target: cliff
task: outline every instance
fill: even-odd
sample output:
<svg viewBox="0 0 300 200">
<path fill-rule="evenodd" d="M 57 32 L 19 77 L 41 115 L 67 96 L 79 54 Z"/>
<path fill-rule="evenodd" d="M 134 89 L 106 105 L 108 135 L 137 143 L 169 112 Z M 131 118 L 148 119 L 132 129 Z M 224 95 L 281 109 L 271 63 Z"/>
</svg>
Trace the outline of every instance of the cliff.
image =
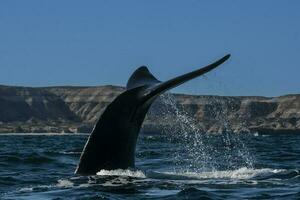
<svg viewBox="0 0 300 200">
<path fill-rule="evenodd" d="M 177 94 L 168 94 L 160 98 L 152 107 L 145 121 L 143 129 L 144 132 L 155 132 L 189 124 L 196 127 L 201 131 L 214 133 L 228 131 L 240 133 L 245 132 L 277 133 L 300 133 L 300 95 L 289 95 L 277 97 L 245 97 L 201 96 Z M 83 87 L 47 87 L 39 88 L 4 86 L 0 86 L 0 133 L 23 132 L 90 132 L 99 117 L 107 105 L 119 94 L 124 90 L 124 88 L 115 86 Z"/>
</svg>

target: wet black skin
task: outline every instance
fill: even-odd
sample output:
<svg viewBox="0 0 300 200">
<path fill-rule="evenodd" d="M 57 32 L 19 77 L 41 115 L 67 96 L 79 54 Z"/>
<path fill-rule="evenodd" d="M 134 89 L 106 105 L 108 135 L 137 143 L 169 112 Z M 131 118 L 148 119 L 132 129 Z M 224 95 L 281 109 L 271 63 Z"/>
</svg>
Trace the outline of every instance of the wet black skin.
<svg viewBox="0 0 300 200">
<path fill-rule="evenodd" d="M 122 169 L 135 168 L 135 152 L 138 135 L 146 114 L 154 100 L 161 94 L 168 90 L 173 88 L 187 81 L 206 73 L 215 68 L 227 60 L 231 55 L 227 55 L 214 63 L 202 68 L 186 74 L 177 77 L 165 82 L 158 81 L 144 66 L 137 69 L 130 78 L 127 84 L 127 90 L 115 98 L 112 103 L 108 105 L 106 109 L 100 117 L 87 142 L 81 155 L 79 164 L 75 172 L 76 174 L 87 175 L 93 175 L 102 169 L 110 170 L 117 169 Z"/>
</svg>

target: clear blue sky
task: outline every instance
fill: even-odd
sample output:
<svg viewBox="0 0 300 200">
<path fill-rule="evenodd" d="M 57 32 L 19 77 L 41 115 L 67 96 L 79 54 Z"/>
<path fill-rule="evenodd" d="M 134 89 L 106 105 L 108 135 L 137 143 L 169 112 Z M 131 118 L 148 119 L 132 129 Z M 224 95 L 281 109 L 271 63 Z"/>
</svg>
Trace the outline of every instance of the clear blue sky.
<svg viewBox="0 0 300 200">
<path fill-rule="evenodd" d="M 207 64 L 228 53 L 232 54 L 231 60 L 218 69 L 201 78 L 196 79 L 177 88 L 173 92 L 226 95 L 260 95 L 273 96 L 300 92 L 300 1 L 284 0 L 215 1 L 211 0 L 203 1 L 198 0 L 178 1 L 173 0 L 129 1 L 73 1 L 47 0 L 25 1 L 3 0 L 0 4 L 0 84 L 29 86 L 78 85 L 125 85 L 130 74 L 140 65 L 147 65 L 152 72 L 158 79 L 165 80 Z"/>
</svg>

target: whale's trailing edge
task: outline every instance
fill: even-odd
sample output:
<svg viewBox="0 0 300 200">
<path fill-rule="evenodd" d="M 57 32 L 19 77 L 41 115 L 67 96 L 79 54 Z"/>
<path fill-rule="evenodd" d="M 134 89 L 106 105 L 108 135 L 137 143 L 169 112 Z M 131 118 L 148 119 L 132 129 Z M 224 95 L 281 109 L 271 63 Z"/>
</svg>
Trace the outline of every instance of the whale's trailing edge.
<svg viewBox="0 0 300 200">
<path fill-rule="evenodd" d="M 209 65 L 191 72 L 174 78 L 156 85 L 152 88 L 151 87 L 151 91 L 148 95 L 148 98 L 158 95 L 177 86 L 182 84 L 188 81 L 204 74 L 212 70 L 220 65 L 226 61 L 230 56 L 230 54 L 227 55 L 215 62 Z"/>
<path fill-rule="evenodd" d="M 215 68 L 225 62 L 230 56 L 229 54 L 219 60 L 207 66 L 164 82 L 160 81 L 153 76 L 145 66 L 138 68 L 129 79 L 126 88 L 127 90 L 115 98 L 107 107 L 100 117 L 87 142 L 81 155 L 79 164 L 75 172 L 76 174 L 90 175 L 95 174 L 102 169 L 108 169 L 106 170 L 133 168 L 135 167 L 135 150 L 138 134 L 146 114 L 154 100 L 162 93 L 188 81 L 204 74 Z"/>
</svg>

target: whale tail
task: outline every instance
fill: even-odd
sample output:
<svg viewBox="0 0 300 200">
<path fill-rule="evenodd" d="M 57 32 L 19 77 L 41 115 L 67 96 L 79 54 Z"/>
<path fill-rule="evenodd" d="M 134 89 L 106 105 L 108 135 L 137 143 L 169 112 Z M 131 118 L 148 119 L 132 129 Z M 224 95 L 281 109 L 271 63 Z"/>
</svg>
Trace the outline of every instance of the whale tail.
<svg viewBox="0 0 300 200">
<path fill-rule="evenodd" d="M 127 84 L 127 90 L 115 98 L 106 108 L 100 117 L 87 142 L 81 155 L 79 164 L 75 172 L 77 174 L 89 175 L 94 174 L 101 169 L 108 169 L 106 170 L 133 168 L 135 167 L 135 151 L 138 135 L 145 116 L 151 105 L 158 95 L 190 80 L 206 73 L 215 68 L 227 60 L 231 55 L 227 55 L 219 60 L 207 66 L 183 75 L 174 78 L 164 82 L 162 82 L 153 76 L 145 66 L 138 68 L 130 77 Z"/>
</svg>

